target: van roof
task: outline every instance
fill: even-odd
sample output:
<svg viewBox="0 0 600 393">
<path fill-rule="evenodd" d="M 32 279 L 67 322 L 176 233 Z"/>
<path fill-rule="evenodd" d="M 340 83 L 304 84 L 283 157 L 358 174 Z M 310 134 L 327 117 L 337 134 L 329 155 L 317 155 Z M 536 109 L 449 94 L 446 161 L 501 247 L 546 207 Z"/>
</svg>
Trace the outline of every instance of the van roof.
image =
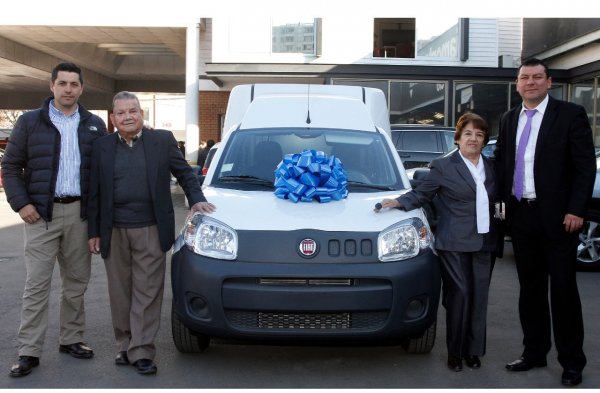
<svg viewBox="0 0 600 393">
<path fill-rule="evenodd" d="M 288 127 L 312 128 L 316 127 L 376 131 L 376 126 L 390 134 L 389 117 L 385 97 L 381 90 L 356 86 L 292 84 L 256 84 L 236 86 L 231 93 L 227 110 L 224 131 L 229 132 L 233 126 L 244 129 Z"/>
</svg>

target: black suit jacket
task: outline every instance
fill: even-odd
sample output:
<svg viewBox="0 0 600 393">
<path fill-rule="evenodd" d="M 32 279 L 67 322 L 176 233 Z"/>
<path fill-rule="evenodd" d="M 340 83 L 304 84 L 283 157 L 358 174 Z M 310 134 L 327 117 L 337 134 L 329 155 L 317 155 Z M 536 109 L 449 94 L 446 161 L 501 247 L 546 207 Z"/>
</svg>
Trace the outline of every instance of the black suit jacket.
<svg viewBox="0 0 600 393">
<path fill-rule="evenodd" d="M 548 104 L 541 123 L 537 141 L 534 162 L 534 178 L 537 202 L 542 212 L 543 222 L 539 223 L 546 228 L 564 232 L 563 220 L 567 213 L 581 217 L 585 217 L 591 197 L 596 173 L 595 151 L 591 129 L 585 109 L 578 105 L 549 97 Z M 507 202 L 511 199 L 515 164 L 518 117 L 522 106 L 517 105 L 502 116 L 495 154 L 502 199 Z M 507 209 L 508 218 L 511 219 L 511 211 Z"/>
<path fill-rule="evenodd" d="M 204 197 L 196 176 L 183 157 L 172 132 L 165 130 L 151 130 L 144 128 L 142 134 L 144 151 L 146 162 L 146 174 L 159 234 L 161 249 L 166 252 L 173 244 L 175 237 L 175 224 L 174 213 L 171 196 L 171 173 L 175 176 L 183 189 L 190 205 L 206 200 Z M 99 139 L 94 143 L 91 166 L 91 178 L 88 211 L 88 237 L 101 237 L 100 245 L 102 258 L 106 258 L 108 254 L 113 224 L 114 186 L 114 166 L 117 143 L 120 143 L 118 132 Z"/>
<path fill-rule="evenodd" d="M 431 201 L 436 194 L 439 199 L 438 224 L 436 232 L 435 248 L 441 250 L 462 252 L 497 251 L 497 232 L 496 223 L 493 217 L 492 208 L 496 193 L 496 186 L 494 170 L 492 165 L 488 159 L 482 156 L 486 175 L 485 185 L 490 203 L 490 232 L 486 234 L 477 233 L 476 204 L 476 184 L 467 166 L 457 150 L 454 154 L 433 160 L 430 165 L 431 169 L 428 175 L 419 186 L 410 192 L 397 198 L 405 209 L 410 210 L 421 206 L 426 202 Z"/>
</svg>

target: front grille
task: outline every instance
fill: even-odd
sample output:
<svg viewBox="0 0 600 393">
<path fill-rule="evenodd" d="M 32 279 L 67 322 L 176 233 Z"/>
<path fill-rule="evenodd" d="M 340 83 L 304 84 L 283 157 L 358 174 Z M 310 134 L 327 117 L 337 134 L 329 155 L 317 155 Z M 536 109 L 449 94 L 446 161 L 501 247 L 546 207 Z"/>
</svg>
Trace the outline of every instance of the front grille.
<svg viewBox="0 0 600 393">
<path fill-rule="evenodd" d="M 288 278 L 258 278 L 258 283 L 262 285 L 270 285 L 293 286 L 319 286 L 323 285 L 330 286 L 328 285 L 341 286 L 349 286 L 354 285 L 354 280 L 350 279 L 335 279 L 331 278 L 321 279 Z"/>
<path fill-rule="evenodd" d="M 378 263 L 377 240 L 379 232 L 341 231 L 324 231 L 313 229 L 303 229 L 291 231 L 277 231 L 273 230 L 265 231 L 238 230 L 238 261 L 242 262 L 263 263 L 284 263 L 288 264 L 297 263 Z M 300 252 L 300 246 L 304 239 L 311 239 L 316 242 L 318 250 L 316 254 L 308 257 Z"/>
<path fill-rule="evenodd" d="M 376 329 L 383 326 L 388 317 L 388 311 L 364 312 L 313 313 L 268 312 L 257 312 L 234 310 L 227 310 L 226 315 L 230 323 L 236 328 L 249 329 L 247 328 L 258 329 L 307 330 L 335 330 L 358 329 Z"/>
</svg>

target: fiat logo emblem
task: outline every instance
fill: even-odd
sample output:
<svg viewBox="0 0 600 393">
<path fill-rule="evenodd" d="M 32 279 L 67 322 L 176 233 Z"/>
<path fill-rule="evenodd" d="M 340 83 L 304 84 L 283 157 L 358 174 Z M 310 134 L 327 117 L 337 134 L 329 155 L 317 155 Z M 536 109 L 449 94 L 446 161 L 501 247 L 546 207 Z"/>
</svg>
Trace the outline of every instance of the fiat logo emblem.
<svg viewBox="0 0 600 393">
<path fill-rule="evenodd" d="M 304 257 L 311 257 L 315 256 L 318 250 L 318 247 L 316 241 L 312 239 L 308 238 L 302 240 L 299 244 L 299 253 Z"/>
</svg>

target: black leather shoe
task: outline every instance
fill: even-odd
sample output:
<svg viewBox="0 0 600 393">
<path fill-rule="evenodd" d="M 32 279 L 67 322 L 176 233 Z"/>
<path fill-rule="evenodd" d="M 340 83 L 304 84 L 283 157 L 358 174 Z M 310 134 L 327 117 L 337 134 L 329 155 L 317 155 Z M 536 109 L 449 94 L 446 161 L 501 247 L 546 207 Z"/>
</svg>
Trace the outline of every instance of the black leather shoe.
<svg viewBox="0 0 600 393">
<path fill-rule="evenodd" d="M 67 353 L 76 358 L 82 359 L 86 359 L 91 358 L 94 356 L 93 350 L 81 342 L 67 345 L 59 345 L 59 351 L 63 353 Z"/>
<path fill-rule="evenodd" d="M 121 351 L 116 355 L 115 360 L 115 364 L 118 365 L 129 365 L 129 360 L 126 351 Z"/>
<path fill-rule="evenodd" d="M 458 372 L 462 371 L 463 367 L 462 360 L 461 358 L 449 355 L 448 358 L 447 365 L 449 369 L 453 371 Z"/>
<path fill-rule="evenodd" d="M 527 371 L 535 367 L 543 367 L 547 366 L 546 359 L 533 360 L 522 357 L 506 365 L 506 370 L 518 372 L 523 371 Z"/>
<path fill-rule="evenodd" d="M 562 379 L 561 381 L 563 385 L 568 386 L 574 386 L 580 384 L 582 381 L 582 372 L 581 370 L 573 369 L 565 369 L 562 374 Z"/>
<path fill-rule="evenodd" d="M 481 362 L 478 356 L 474 355 L 473 356 L 469 355 L 465 357 L 465 361 L 468 367 L 474 369 L 479 369 L 481 366 Z"/>
<path fill-rule="evenodd" d="M 153 360 L 149 359 L 140 359 L 133 363 L 134 368 L 135 366 L 136 368 L 138 373 L 143 374 L 156 374 L 157 370 L 157 368 Z"/>
<path fill-rule="evenodd" d="M 33 368 L 39 365 L 39 358 L 31 356 L 19 356 L 17 363 L 13 364 L 10 371 L 10 375 L 13 377 L 21 377 L 30 374 Z"/>
</svg>

